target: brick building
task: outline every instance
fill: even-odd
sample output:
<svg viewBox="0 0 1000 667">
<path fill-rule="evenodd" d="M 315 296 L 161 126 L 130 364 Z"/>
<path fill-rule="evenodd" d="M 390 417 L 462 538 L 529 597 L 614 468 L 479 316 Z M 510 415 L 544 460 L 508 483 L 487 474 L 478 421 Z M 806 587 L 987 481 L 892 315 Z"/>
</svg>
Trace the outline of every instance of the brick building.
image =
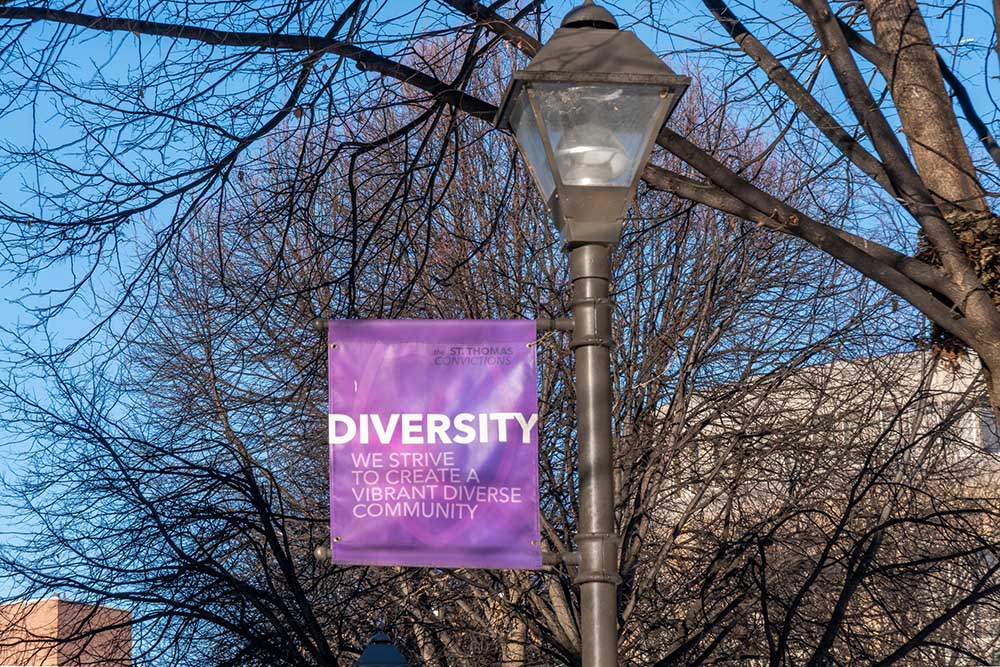
<svg viewBox="0 0 1000 667">
<path fill-rule="evenodd" d="M 131 667 L 132 643 L 129 612 L 109 607 L 75 602 L 56 597 L 0 605 L 0 667 Z"/>
</svg>

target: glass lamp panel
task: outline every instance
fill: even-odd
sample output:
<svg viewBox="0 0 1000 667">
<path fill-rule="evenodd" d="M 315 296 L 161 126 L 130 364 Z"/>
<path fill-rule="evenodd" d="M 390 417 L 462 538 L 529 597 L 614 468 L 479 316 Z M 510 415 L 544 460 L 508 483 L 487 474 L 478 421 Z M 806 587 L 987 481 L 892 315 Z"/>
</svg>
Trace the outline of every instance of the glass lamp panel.
<svg viewBox="0 0 1000 667">
<path fill-rule="evenodd" d="M 653 124 L 661 123 L 665 101 L 658 85 L 536 83 L 530 91 L 555 155 L 557 169 L 563 183 L 574 186 L 606 186 L 621 187 L 631 185 L 638 170 L 646 162 L 650 148 L 647 144 Z"/>
<path fill-rule="evenodd" d="M 526 161 L 537 186 L 541 192 L 544 200 L 548 201 L 555 187 L 554 178 L 547 157 L 541 134 L 539 130 L 531 107 L 527 102 L 526 91 L 522 91 L 514 105 L 510 117 L 510 124 L 514 131 L 516 140 L 522 156 Z"/>
</svg>

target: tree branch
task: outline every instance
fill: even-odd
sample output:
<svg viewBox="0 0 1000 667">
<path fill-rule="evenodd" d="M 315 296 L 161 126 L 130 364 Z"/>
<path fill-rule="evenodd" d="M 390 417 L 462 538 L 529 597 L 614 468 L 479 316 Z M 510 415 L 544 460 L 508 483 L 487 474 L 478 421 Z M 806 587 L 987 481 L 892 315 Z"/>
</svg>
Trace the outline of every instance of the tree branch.
<svg viewBox="0 0 1000 667">
<path fill-rule="evenodd" d="M 437 99 L 445 102 L 480 119 L 491 121 L 496 107 L 454 88 L 436 78 L 357 46 L 329 37 L 249 32 L 223 31 L 187 25 L 100 16 L 36 7 L 0 7 L 0 20 L 13 21 L 22 20 L 80 26 L 93 30 L 134 33 L 190 40 L 212 45 L 251 48 L 266 48 L 296 51 L 311 51 L 320 55 L 335 54 L 356 62 L 361 70 L 376 72 L 399 80 L 429 93 Z"/>
<path fill-rule="evenodd" d="M 952 91 L 967 121 L 984 147 L 996 164 L 1000 167 L 1000 148 L 982 118 L 976 110 L 965 86 L 940 55 L 936 54 L 937 62 L 943 77 Z M 851 49 L 873 64 L 887 81 L 891 78 L 891 60 L 883 50 L 838 18 L 838 23 Z"/>
<path fill-rule="evenodd" d="M 895 191 L 880 161 L 860 145 L 790 72 L 746 27 L 733 13 L 723 0 L 703 0 L 707 8 L 736 43 L 779 88 L 849 160 L 891 194 Z"/>
<path fill-rule="evenodd" d="M 498 14 L 492 9 L 484 6 L 473 0 L 443 0 L 445 3 L 474 20 L 491 32 L 507 41 L 529 56 L 534 56 L 541 47 L 541 42 Z"/>
<path fill-rule="evenodd" d="M 935 632 L 956 616 L 981 600 L 994 595 L 1000 590 L 1000 585 L 984 586 L 997 571 L 997 567 L 993 566 L 971 592 L 923 627 L 902 645 L 886 657 L 874 663 L 874 667 L 887 667 L 906 657 L 912 651 L 920 646 Z"/>
<path fill-rule="evenodd" d="M 972 101 L 964 85 L 953 71 L 947 65 L 938 53 L 937 58 L 943 77 L 952 91 L 967 121 L 986 150 L 992 158 L 997 166 L 1000 166 L 1000 147 L 973 105 Z"/>
<path fill-rule="evenodd" d="M 915 302 L 910 301 L 935 322 L 981 353 L 995 345 L 980 336 L 979 331 L 1000 330 L 1000 314 L 976 273 L 957 238 L 895 133 L 882 113 L 851 54 L 847 40 L 826 0 L 792 0 L 808 17 L 829 59 L 836 78 L 850 106 L 881 157 L 887 173 L 900 196 L 899 200 L 915 217 L 962 296 L 953 302 L 978 323 L 976 327 L 965 326 L 968 335 L 960 335 L 950 328 L 951 324 L 929 314 Z"/>
<path fill-rule="evenodd" d="M 904 298 L 928 317 L 964 340 L 975 340 L 974 331 L 960 315 L 928 293 L 926 289 L 902 273 L 898 268 L 881 261 L 830 231 L 829 227 L 825 226 L 782 201 L 758 189 L 683 137 L 665 127 L 656 140 L 659 144 L 703 174 L 718 187 L 767 217 L 773 217 L 789 228 L 796 228 L 800 237 Z M 961 296 L 954 286 L 948 280 L 942 284 L 949 298 Z M 909 263 L 911 270 L 916 270 L 917 264 Z"/>
<path fill-rule="evenodd" d="M 761 225 L 778 232 L 791 235 L 812 243 L 803 233 L 803 224 L 807 227 L 815 227 L 816 233 L 825 237 L 832 235 L 848 243 L 877 260 L 887 263 L 921 286 L 948 296 L 958 296 L 947 277 L 939 268 L 903 254 L 893 249 L 835 227 L 814 220 L 799 212 L 799 225 L 790 225 L 777 217 L 767 215 L 716 186 L 709 183 L 704 183 L 651 164 L 643 172 L 643 179 L 653 188 L 674 193 L 681 197 Z"/>
</svg>

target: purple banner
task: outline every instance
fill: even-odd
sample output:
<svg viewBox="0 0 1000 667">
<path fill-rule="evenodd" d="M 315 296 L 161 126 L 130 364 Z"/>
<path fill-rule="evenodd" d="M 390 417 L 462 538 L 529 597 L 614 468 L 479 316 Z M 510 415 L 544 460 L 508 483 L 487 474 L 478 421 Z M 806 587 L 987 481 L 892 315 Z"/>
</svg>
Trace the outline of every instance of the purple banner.
<svg viewBox="0 0 1000 667">
<path fill-rule="evenodd" d="M 536 333 L 534 321 L 458 321 L 372 320 L 328 323 L 331 544 L 334 562 L 346 564 L 471 568 L 540 569 L 538 482 Z"/>
</svg>

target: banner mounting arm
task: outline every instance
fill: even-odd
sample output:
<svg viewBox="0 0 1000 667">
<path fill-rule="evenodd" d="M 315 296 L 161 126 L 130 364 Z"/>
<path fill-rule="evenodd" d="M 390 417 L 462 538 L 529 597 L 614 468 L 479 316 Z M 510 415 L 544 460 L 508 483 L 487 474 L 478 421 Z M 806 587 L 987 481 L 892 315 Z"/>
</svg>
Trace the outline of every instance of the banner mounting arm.
<svg viewBox="0 0 1000 667">
<path fill-rule="evenodd" d="M 538 332 L 548 332 L 555 331 L 572 332 L 574 328 L 574 323 L 572 319 L 565 317 L 559 318 L 540 318 L 535 320 L 536 324 L 536 328 Z M 314 330 L 321 333 L 327 331 L 329 318 L 325 316 L 321 316 L 313 319 L 311 325 Z"/>
</svg>

